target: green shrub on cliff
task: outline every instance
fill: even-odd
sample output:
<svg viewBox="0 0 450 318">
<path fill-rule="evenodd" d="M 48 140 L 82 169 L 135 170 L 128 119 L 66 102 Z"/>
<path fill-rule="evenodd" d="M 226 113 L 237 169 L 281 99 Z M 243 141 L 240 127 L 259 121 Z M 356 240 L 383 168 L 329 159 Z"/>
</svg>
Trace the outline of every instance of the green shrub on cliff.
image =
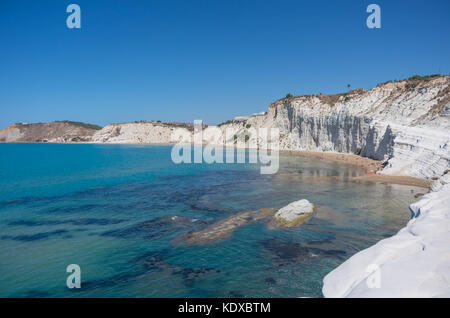
<svg viewBox="0 0 450 318">
<path fill-rule="evenodd" d="M 428 75 L 424 76 L 416 75 L 412 76 L 406 80 L 410 81 L 416 81 L 423 80 L 428 81 L 438 77 L 440 77 L 443 75 L 439 74 L 431 74 L 433 75 Z"/>
<path fill-rule="evenodd" d="M 80 122 L 70 121 L 62 121 L 65 123 L 80 127 L 87 128 L 85 129 L 90 129 L 99 130 L 103 128 L 97 125 Z"/>
<path fill-rule="evenodd" d="M 286 93 L 285 99 L 288 99 L 293 97 L 294 96 L 290 93 L 288 93 L 287 95 Z"/>
</svg>

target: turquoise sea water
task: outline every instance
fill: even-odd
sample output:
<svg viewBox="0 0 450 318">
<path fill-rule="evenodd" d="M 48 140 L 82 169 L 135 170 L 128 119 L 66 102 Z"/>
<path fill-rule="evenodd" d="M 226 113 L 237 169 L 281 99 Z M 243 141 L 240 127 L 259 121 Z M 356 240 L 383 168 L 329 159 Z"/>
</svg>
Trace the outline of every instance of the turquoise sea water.
<svg viewBox="0 0 450 318">
<path fill-rule="evenodd" d="M 274 175 L 260 175 L 258 165 L 242 164 L 172 164 L 170 157 L 171 146 L 18 144 L 0 144 L 0 297 L 321 297 L 322 278 L 330 271 L 358 251 L 385 237 L 395 234 L 409 219 L 408 205 L 415 201 L 414 194 L 424 189 L 405 186 L 349 181 L 344 178 L 363 174 L 362 170 L 353 166 L 296 155 L 281 155 L 280 171 Z M 230 237 L 206 245 L 190 246 L 179 243 L 183 233 L 201 229 L 213 222 L 237 213 L 267 207 L 279 207 L 303 198 L 319 205 L 318 213 L 306 223 L 295 229 L 270 229 L 265 221 L 249 224 L 237 229 Z M 66 284 L 66 266 L 77 263 L 81 268 L 81 289 L 67 289 Z M 321 178 L 335 175 L 340 178 Z"/>
</svg>

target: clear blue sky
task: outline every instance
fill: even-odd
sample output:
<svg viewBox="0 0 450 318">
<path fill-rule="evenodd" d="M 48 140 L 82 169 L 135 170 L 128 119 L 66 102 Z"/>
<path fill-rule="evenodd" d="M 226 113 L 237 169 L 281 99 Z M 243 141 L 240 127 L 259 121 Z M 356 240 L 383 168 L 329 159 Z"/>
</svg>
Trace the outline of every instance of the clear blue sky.
<svg viewBox="0 0 450 318">
<path fill-rule="evenodd" d="M 408 77 L 415 74 L 450 73 L 450 0 L 412 0 L 367 1 L 359 0 L 306 1 L 296 0 L 178 0 L 140 1 L 96 0 L 43 1 L 0 0 L 0 128 L 16 122 L 43 122 L 67 119 L 105 125 L 109 123 L 139 120 L 190 121 L 202 119 L 211 124 L 222 122 L 235 116 L 265 111 L 270 103 L 286 94 L 335 93 L 345 91 L 348 83 L 354 88 L 370 88 L 383 81 Z M 67 29 L 66 24 L 66 6 L 71 3 L 79 4 L 82 11 L 82 30 Z M 375 2 L 381 6 L 382 29 L 371 30 L 366 27 L 366 6 Z"/>
</svg>

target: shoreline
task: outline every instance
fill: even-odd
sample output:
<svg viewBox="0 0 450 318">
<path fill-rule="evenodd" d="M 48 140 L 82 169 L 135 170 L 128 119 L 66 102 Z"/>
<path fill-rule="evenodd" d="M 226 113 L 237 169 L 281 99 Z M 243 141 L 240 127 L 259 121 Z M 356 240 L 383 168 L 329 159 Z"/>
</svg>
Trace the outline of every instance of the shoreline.
<svg viewBox="0 0 450 318">
<path fill-rule="evenodd" d="M 323 152 L 303 150 L 280 150 L 280 152 L 310 156 L 316 157 L 322 160 L 329 160 L 331 161 L 345 163 L 357 166 L 366 170 L 366 173 L 370 171 L 378 170 L 381 165 L 382 161 L 360 156 L 358 155 L 348 153 L 328 152 Z"/>
<path fill-rule="evenodd" d="M 366 181 L 380 183 L 385 183 L 402 185 L 413 186 L 429 189 L 433 181 L 433 180 L 422 179 L 409 176 L 397 176 L 393 175 L 375 174 L 367 174 L 365 175 L 351 178 L 351 180 L 358 181 Z"/>
<path fill-rule="evenodd" d="M 365 170 L 365 174 L 357 177 L 348 178 L 352 181 L 362 181 L 413 186 L 429 189 L 433 181 L 434 180 L 423 179 L 410 176 L 405 176 L 381 174 L 377 173 L 378 171 L 382 171 L 381 166 L 382 161 L 347 153 L 327 152 L 323 152 L 304 150 L 293 150 L 283 149 L 278 152 L 296 155 L 300 155 L 319 158 L 319 160 L 326 160 L 334 162 L 344 163 L 359 167 Z M 178 143 L 104 143 L 82 142 L 12 142 L 2 142 L 5 144 L 58 144 L 62 145 L 66 144 L 71 145 L 79 144 L 86 145 L 132 145 L 165 146 L 170 146 Z M 237 149 L 243 149 L 241 148 L 231 147 Z M 254 149 L 252 148 L 243 148 L 245 149 Z"/>
<path fill-rule="evenodd" d="M 348 178 L 348 180 L 355 181 L 363 181 L 381 183 L 396 184 L 401 185 L 414 186 L 429 189 L 433 181 L 434 180 L 423 179 L 410 176 L 404 176 L 381 174 L 375 172 L 382 171 L 382 169 L 380 169 L 382 161 L 376 160 L 369 158 L 359 156 L 354 154 L 323 152 L 319 152 L 299 150 L 282 150 L 282 152 L 307 156 L 311 156 L 319 158 L 321 160 L 325 160 L 349 164 L 365 169 L 365 174 L 357 177 Z"/>
</svg>

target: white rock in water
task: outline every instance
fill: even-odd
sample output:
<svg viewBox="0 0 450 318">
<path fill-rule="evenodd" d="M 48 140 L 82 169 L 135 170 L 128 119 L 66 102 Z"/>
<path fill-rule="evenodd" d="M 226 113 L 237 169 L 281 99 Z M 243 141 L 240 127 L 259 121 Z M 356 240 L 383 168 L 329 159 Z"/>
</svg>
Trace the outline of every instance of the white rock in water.
<svg viewBox="0 0 450 318">
<path fill-rule="evenodd" d="M 303 215 L 312 213 L 314 209 L 314 205 L 304 198 L 303 200 L 293 202 L 286 206 L 280 209 L 275 215 L 276 218 L 281 219 L 288 222 L 292 222 L 296 220 L 298 217 Z"/>
</svg>

